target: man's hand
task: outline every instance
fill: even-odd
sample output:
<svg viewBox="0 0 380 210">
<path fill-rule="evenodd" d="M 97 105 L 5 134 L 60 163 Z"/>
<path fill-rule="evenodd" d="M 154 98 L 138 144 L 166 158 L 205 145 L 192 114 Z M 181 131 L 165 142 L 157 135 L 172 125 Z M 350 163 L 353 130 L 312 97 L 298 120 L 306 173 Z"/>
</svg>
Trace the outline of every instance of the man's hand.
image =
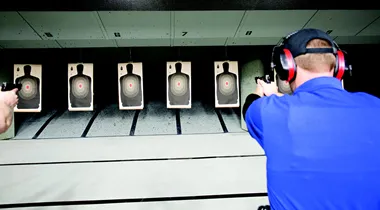
<svg viewBox="0 0 380 210">
<path fill-rule="evenodd" d="M 265 96 L 269 96 L 275 94 L 279 96 L 281 96 L 284 94 L 279 93 L 278 88 L 275 82 L 267 83 L 260 79 L 258 79 L 257 82 L 258 82 L 258 86 L 262 86 L 261 87 L 263 91 L 263 93 Z"/>
<path fill-rule="evenodd" d="M 0 92 L 0 101 L 1 101 L 6 105 L 13 109 L 18 103 L 18 98 L 17 93 L 18 89 L 14 88 L 16 89 L 14 89 L 10 91 Z"/>
<path fill-rule="evenodd" d="M 264 95 L 263 87 L 259 84 L 256 85 L 256 91 L 255 89 L 254 94 L 259 95 L 257 96 L 263 97 Z"/>
</svg>

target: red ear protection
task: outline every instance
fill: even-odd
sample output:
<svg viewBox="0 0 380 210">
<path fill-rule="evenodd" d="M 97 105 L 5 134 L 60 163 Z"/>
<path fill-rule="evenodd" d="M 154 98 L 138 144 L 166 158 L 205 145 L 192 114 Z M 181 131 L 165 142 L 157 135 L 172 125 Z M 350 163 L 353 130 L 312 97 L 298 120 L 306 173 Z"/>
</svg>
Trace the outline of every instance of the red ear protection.
<svg viewBox="0 0 380 210">
<path fill-rule="evenodd" d="M 274 47 L 272 53 L 272 70 L 275 70 L 281 80 L 289 82 L 289 83 L 295 80 L 297 73 L 297 69 L 294 58 L 290 50 L 284 47 L 284 43 L 288 38 L 292 36 L 297 33 L 294 33 L 284 39 L 284 40 L 281 44 Z M 342 51 L 336 43 L 332 41 L 333 43 L 332 49 L 330 48 L 310 48 L 307 53 L 333 53 L 336 58 L 336 63 L 334 71 L 334 76 L 341 81 L 343 77 L 346 70 L 351 71 L 351 66 L 346 63 L 345 53 Z"/>
<path fill-rule="evenodd" d="M 275 48 L 272 54 L 272 68 L 274 68 L 280 79 L 286 81 L 291 82 L 295 79 L 297 71 L 295 62 L 291 53 L 289 49 L 287 49 L 280 47 L 275 47 Z"/>
<path fill-rule="evenodd" d="M 334 75 L 337 79 L 341 80 L 344 74 L 344 72 L 346 68 L 346 66 L 344 54 L 342 51 L 338 50 L 337 52 L 336 59 L 336 63 Z"/>
<path fill-rule="evenodd" d="M 296 75 L 296 67 L 295 62 L 291 53 L 290 50 L 286 49 L 283 49 L 287 64 L 288 74 L 288 76 L 287 81 L 290 82 L 294 80 Z"/>
</svg>

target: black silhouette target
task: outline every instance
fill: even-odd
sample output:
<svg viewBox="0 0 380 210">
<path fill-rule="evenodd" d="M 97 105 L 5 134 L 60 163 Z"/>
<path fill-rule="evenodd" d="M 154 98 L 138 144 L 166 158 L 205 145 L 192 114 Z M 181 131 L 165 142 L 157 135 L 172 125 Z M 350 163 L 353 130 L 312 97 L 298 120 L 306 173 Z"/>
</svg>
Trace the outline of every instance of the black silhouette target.
<svg viewBox="0 0 380 210">
<path fill-rule="evenodd" d="M 139 94 L 140 90 L 139 79 L 135 76 L 129 76 L 122 79 L 123 88 L 122 91 L 125 96 L 130 98 L 134 98 L 135 97 Z"/>
<path fill-rule="evenodd" d="M 72 88 L 71 86 L 72 92 L 74 96 L 75 97 L 79 99 L 83 99 L 87 97 L 89 93 L 90 89 L 89 87 L 90 83 L 88 79 L 84 77 L 76 77 L 78 78 L 74 78 L 72 82 Z"/>
<path fill-rule="evenodd" d="M 173 94 L 173 95 L 178 96 L 182 96 L 186 94 L 188 90 L 188 86 L 187 81 L 188 83 L 186 76 L 182 75 L 175 75 L 171 78 L 172 80 L 170 90 Z"/>
<path fill-rule="evenodd" d="M 222 94 L 226 96 L 229 96 L 236 92 L 236 82 L 233 76 L 231 75 L 221 75 L 218 82 L 219 82 L 219 89 Z"/>
<path fill-rule="evenodd" d="M 22 85 L 22 89 L 19 92 L 19 97 L 25 100 L 30 100 L 36 97 L 38 93 L 38 86 L 35 80 L 27 78 L 26 78 L 21 81 Z"/>
</svg>

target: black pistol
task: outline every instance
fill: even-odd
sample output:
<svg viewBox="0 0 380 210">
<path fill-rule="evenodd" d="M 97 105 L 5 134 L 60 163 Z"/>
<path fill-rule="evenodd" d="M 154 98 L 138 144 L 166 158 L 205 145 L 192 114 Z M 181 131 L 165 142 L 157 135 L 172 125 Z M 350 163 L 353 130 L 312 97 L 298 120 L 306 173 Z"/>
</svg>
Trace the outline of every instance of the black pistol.
<svg viewBox="0 0 380 210">
<path fill-rule="evenodd" d="M 1 91 L 10 91 L 16 88 L 20 91 L 22 87 L 22 84 L 20 83 L 16 84 L 12 83 L 4 82 L 2 84 Z"/>
<path fill-rule="evenodd" d="M 255 82 L 257 83 L 258 78 L 259 79 L 264 81 L 265 82 L 269 84 L 270 82 L 271 84 L 271 79 L 270 75 L 265 75 L 261 77 L 255 77 Z"/>
</svg>

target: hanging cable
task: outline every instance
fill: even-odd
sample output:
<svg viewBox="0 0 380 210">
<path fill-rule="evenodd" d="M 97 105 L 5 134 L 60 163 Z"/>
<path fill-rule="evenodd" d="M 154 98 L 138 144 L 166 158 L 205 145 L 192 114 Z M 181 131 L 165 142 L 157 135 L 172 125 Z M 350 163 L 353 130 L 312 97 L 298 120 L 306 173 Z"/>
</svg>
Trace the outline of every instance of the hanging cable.
<svg viewBox="0 0 380 210">
<path fill-rule="evenodd" d="M 181 60 L 180 57 L 181 56 L 180 52 L 180 48 L 178 46 L 177 55 L 177 60 L 180 61 Z"/>
<path fill-rule="evenodd" d="M 226 45 L 225 48 L 225 60 L 228 60 L 228 50 Z"/>
<path fill-rule="evenodd" d="M 80 48 L 79 51 L 79 63 L 83 63 L 83 53 L 82 55 L 83 51 L 82 53 L 82 48 Z"/>
<path fill-rule="evenodd" d="M 130 47 L 129 49 L 129 60 L 131 63 L 132 59 L 132 51 Z"/>
</svg>

